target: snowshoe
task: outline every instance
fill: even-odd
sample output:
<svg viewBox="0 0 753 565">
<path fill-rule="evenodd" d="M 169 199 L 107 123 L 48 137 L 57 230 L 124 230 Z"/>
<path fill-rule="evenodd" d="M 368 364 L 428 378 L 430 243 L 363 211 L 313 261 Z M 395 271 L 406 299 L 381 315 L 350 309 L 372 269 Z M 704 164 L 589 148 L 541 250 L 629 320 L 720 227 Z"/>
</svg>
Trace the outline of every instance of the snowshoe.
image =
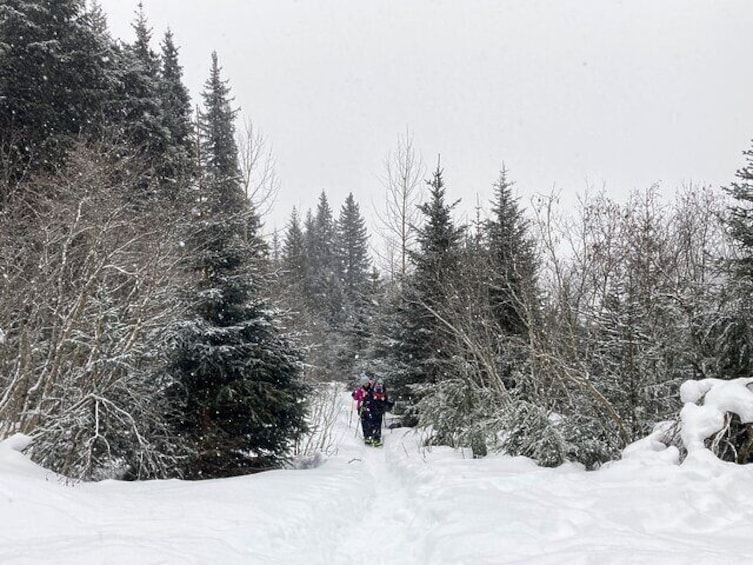
<svg viewBox="0 0 753 565">
<path fill-rule="evenodd" d="M 375 438 L 374 440 L 373 438 L 371 445 L 377 447 L 381 447 L 383 444 L 381 438 Z"/>
<path fill-rule="evenodd" d="M 364 443 L 367 445 L 372 445 L 373 443 L 373 439 L 369 437 L 368 437 L 364 439 Z"/>
</svg>

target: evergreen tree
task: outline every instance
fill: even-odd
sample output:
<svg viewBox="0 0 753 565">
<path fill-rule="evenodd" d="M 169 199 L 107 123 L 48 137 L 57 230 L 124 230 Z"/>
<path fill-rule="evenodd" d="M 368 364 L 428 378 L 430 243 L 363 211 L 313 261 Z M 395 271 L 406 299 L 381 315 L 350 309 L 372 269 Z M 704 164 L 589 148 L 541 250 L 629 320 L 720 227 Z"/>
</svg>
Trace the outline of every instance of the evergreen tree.
<svg viewBox="0 0 753 565">
<path fill-rule="evenodd" d="M 738 280 L 743 280 L 749 283 L 753 282 L 753 149 L 749 149 L 744 152 L 745 160 L 744 166 L 737 171 L 735 176 L 738 180 L 734 182 L 724 190 L 734 198 L 735 203 L 729 207 L 729 213 L 726 221 L 730 235 L 737 244 L 738 254 L 729 264 L 732 271 Z"/>
<path fill-rule="evenodd" d="M 276 269 L 280 266 L 282 258 L 282 246 L 280 238 L 280 233 L 278 229 L 275 229 L 272 234 L 271 250 L 271 262 L 274 269 Z"/>
<path fill-rule="evenodd" d="M 234 122 L 238 110 L 232 107 L 232 99 L 228 82 L 222 79 L 217 53 L 213 51 L 210 75 L 202 92 L 203 108 L 199 115 L 201 173 L 200 180 L 202 190 L 214 191 L 218 197 L 212 200 L 214 211 L 242 209 L 245 205 L 245 196 L 241 189 L 241 175 L 239 165 Z"/>
<path fill-rule="evenodd" d="M 160 173 L 170 142 L 170 133 L 166 126 L 166 121 L 160 97 L 161 83 L 159 59 L 150 46 L 151 34 L 143 8 L 143 4 L 139 3 L 135 21 L 132 25 L 136 38 L 134 44 L 125 46 L 120 55 L 120 90 L 117 94 L 114 109 L 113 123 L 117 135 L 138 153 L 148 172 L 142 176 L 137 197 L 141 199 L 154 196 L 163 185 Z"/>
<path fill-rule="evenodd" d="M 306 276 L 306 271 L 307 267 L 304 235 L 301 227 L 297 209 L 294 208 L 291 214 L 282 251 L 282 258 L 286 279 L 300 291 L 304 280 Z"/>
<path fill-rule="evenodd" d="M 347 299 L 353 303 L 357 302 L 357 298 L 363 291 L 369 278 L 370 262 L 368 252 L 368 237 L 365 221 L 361 215 L 359 207 L 354 198 L 352 193 L 350 193 L 341 209 L 339 218 L 336 224 L 336 235 L 337 239 L 335 248 L 343 287 Z"/>
<path fill-rule="evenodd" d="M 340 268 L 335 246 L 336 229 L 332 211 L 326 194 L 323 190 L 319 197 L 316 212 L 313 217 L 313 223 L 307 226 L 306 238 L 308 249 L 307 297 L 312 311 L 320 313 L 331 328 L 339 328 L 343 322 L 343 298 L 340 275 Z"/>
<path fill-rule="evenodd" d="M 336 226 L 336 243 L 335 248 L 343 293 L 343 302 L 342 307 L 344 318 L 341 330 L 346 346 L 338 368 L 346 374 L 353 374 L 357 360 L 363 357 L 371 332 L 373 312 L 371 291 L 372 287 L 368 249 L 368 235 L 365 221 L 361 216 L 359 207 L 351 192 L 342 207 Z"/>
<path fill-rule="evenodd" d="M 0 6 L 0 151 L 5 176 L 11 180 L 21 178 L 29 168 L 51 170 L 60 164 L 74 137 L 95 130 L 105 102 L 109 96 L 105 58 L 108 38 L 103 37 L 94 16 L 86 11 L 84 0 L 33 1 L 27 0 L 6 0 Z"/>
<path fill-rule="evenodd" d="M 159 72 L 159 60 L 156 54 L 151 47 L 152 30 L 149 28 L 142 2 L 139 2 L 135 21 L 132 25 L 136 36 L 136 39 L 132 46 L 133 51 L 143 67 L 144 72 L 150 77 L 157 77 Z"/>
<path fill-rule="evenodd" d="M 251 230 L 258 222 L 249 222 L 249 207 L 240 183 L 229 86 L 221 77 L 217 56 L 213 53 L 211 71 L 203 92 L 204 109 L 201 114 L 202 180 L 202 215 L 197 220 L 191 241 L 195 259 L 193 269 L 198 279 L 191 305 L 195 317 L 183 324 L 179 332 L 174 369 L 182 391 L 183 415 L 178 428 L 195 442 L 196 455 L 186 470 L 188 477 L 205 478 L 238 474 L 275 465 L 284 457 L 293 441 L 304 432 L 304 388 L 300 380 L 301 358 L 282 334 L 261 296 L 264 278 L 260 265 L 260 236 Z"/>
<path fill-rule="evenodd" d="M 165 127 L 169 134 L 169 140 L 159 173 L 164 184 L 171 183 L 179 186 L 185 178 L 192 176 L 194 165 L 194 143 L 191 120 L 192 113 L 190 96 L 187 89 L 183 83 L 183 70 L 178 59 L 178 49 L 174 43 L 172 31 L 168 30 L 165 35 L 162 43 L 160 97 Z"/>
<path fill-rule="evenodd" d="M 446 329 L 436 315 L 442 311 L 444 303 L 449 299 L 453 280 L 458 275 L 460 251 L 464 229 L 455 226 L 452 216 L 452 210 L 456 204 L 447 204 L 442 170 L 438 166 L 428 184 L 429 188 L 428 201 L 419 207 L 425 219 L 417 235 L 418 249 L 410 254 L 414 269 L 405 286 L 403 295 L 396 306 L 396 315 L 399 321 L 391 326 L 398 332 L 392 337 L 396 345 L 392 349 L 395 356 L 394 368 L 395 388 L 399 394 L 408 397 L 414 397 L 415 385 L 439 382 L 445 378 L 449 352 Z"/>
<path fill-rule="evenodd" d="M 508 335 L 524 335 L 528 329 L 530 309 L 534 308 L 536 263 L 532 240 L 528 236 L 528 225 L 512 194 L 512 184 L 507 177 L 507 171 L 503 168 L 497 181 L 494 186 L 494 200 L 492 204 L 492 217 L 484 224 L 490 260 L 490 280 L 484 282 L 489 286 L 489 300 L 499 328 Z"/>
<path fill-rule="evenodd" d="M 452 280 L 456 272 L 459 251 L 465 229 L 456 227 L 452 218 L 452 210 L 458 203 L 447 204 L 442 170 L 438 166 L 429 182 L 429 200 L 419 207 L 424 217 L 423 225 L 418 234 L 419 249 L 410 256 L 417 271 L 417 284 L 426 292 L 426 296 L 435 301 L 441 298 L 442 288 L 434 283 Z"/>
<path fill-rule="evenodd" d="M 329 273 L 333 272 L 337 269 L 335 250 L 335 223 L 332 210 L 325 192 L 323 190 L 319 197 L 316 210 L 314 217 L 314 230 L 312 236 L 313 247 L 312 250 L 313 256 L 312 261 L 319 270 Z"/>
<path fill-rule="evenodd" d="M 673 253 L 670 244 L 672 235 L 667 228 L 671 221 L 666 212 L 659 204 L 655 189 L 643 195 L 634 194 L 619 214 L 619 238 L 615 246 L 615 265 L 604 283 L 605 294 L 591 326 L 596 338 L 594 350 L 597 354 L 592 367 L 593 379 L 621 416 L 630 441 L 636 440 L 648 433 L 658 421 L 670 418 L 677 408 L 673 401 L 682 382 L 690 372 L 686 353 L 676 346 L 682 337 L 673 325 L 682 317 L 674 298 L 678 293 L 674 281 L 666 273 L 672 266 Z"/>
<path fill-rule="evenodd" d="M 728 208 L 725 220 L 726 227 L 734 245 L 734 254 L 724 263 L 729 279 L 724 294 L 724 307 L 712 327 L 716 337 L 715 352 L 719 361 L 720 376 L 724 378 L 748 377 L 753 371 L 753 309 L 750 302 L 750 297 L 753 290 L 753 148 L 743 152 L 745 163 L 735 174 L 737 180 L 724 190 L 735 200 Z"/>
<path fill-rule="evenodd" d="M 303 224 L 303 241 L 306 267 L 303 288 L 303 297 L 307 304 L 315 309 L 317 305 L 314 288 L 314 278 L 313 271 L 319 266 L 314 257 L 316 244 L 315 240 L 316 236 L 316 230 L 313 212 L 309 209 L 306 214 Z"/>
</svg>

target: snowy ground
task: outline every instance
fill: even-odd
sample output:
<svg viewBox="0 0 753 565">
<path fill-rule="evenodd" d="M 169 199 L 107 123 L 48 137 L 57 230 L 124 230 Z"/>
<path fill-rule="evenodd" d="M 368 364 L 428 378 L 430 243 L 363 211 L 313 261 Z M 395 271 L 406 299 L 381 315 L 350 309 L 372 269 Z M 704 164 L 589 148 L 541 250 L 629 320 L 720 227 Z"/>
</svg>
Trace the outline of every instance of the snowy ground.
<svg viewBox="0 0 753 565">
<path fill-rule="evenodd" d="M 494 456 L 481 460 L 466 459 L 450 449 L 419 450 L 416 436 L 403 430 L 386 431 L 384 448 L 363 447 L 348 424 L 350 399 L 344 394 L 339 425 L 339 453 L 314 470 L 271 472 L 249 477 L 201 482 L 162 481 L 134 483 L 69 484 L 32 464 L 17 451 L 19 437 L 0 443 L 0 562 L 4 565 L 37 564 L 304 564 L 308 565 L 493 564 L 513 563 L 554 564 L 733 564 L 753 562 L 753 469 L 725 464 L 698 455 L 678 466 L 675 453 L 646 440 L 628 458 L 593 473 L 574 465 L 542 470 L 526 459 Z"/>
</svg>

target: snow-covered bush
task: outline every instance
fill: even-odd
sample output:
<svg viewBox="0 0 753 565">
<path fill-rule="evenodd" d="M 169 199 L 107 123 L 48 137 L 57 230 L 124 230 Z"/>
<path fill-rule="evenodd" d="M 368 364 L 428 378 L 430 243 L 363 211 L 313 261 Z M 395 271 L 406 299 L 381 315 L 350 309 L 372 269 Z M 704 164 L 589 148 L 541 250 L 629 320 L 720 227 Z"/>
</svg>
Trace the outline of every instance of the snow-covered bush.
<svg viewBox="0 0 753 565">
<path fill-rule="evenodd" d="M 753 462 L 753 378 L 742 378 L 729 381 L 717 379 L 707 379 L 684 382 L 679 393 L 684 404 L 680 414 L 682 426 L 681 435 L 683 444 L 690 456 L 709 450 L 722 460 L 743 464 Z"/>
<path fill-rule="evenodd" d="M 541 465 L 547 467 L 554 467 L 562 464 L 565 460 L 567 449 L 567 444 L 554 423 L 540 407 L 525 401 L 519 401 L 510 412 L 509 418 L 510 424 L 501 446 L 509 455 L 520 456 L 525 456 L 535 460 Z"/>
<path fill-rule="evenodd" d="M 574 413 L 558 422 L 557 428 L 562 435 L 566 443 L 566 460 L 582 463 L 587 469 L 592 470 L 609 461 L 619 458 L 620 452 L 619 435 L 609 428 L 609 422 L 584 413 Z"/>
<path fill-rule="evenodd" d="M 490 389 L 483 389 L 464 379 L 452 379 L 433 385 L 424 385 L 421 398 L 417 405 L 420 425 L 433 431 L 427 442 L 433 445 L 446 445 L 457 448 L 464 447 L 471 447 L 474 457 L 482 457 L 486 455 L 488 445 L 504 426 L 504 420 L 501 416 L 499 400 Z"/>
</svg>

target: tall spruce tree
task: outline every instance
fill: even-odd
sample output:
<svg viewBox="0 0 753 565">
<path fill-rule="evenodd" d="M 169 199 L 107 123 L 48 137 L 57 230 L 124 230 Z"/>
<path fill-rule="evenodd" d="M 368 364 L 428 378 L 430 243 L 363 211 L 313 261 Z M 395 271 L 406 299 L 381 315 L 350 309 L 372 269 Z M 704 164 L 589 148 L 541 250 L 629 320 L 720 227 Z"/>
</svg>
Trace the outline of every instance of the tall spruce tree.
<svg viewBox="0 0 753 565">
<path fill-rule="evenodd" d="M 169 135 L 168 144 L 160 166 L 159 175 L 165 185 L 172 184 L 176 189 L 192 176 L 195 169 L 194 162 L 194 139 L 193 134 L 191 101 L 189 93 L 183 82 L 183 70 L 178 59 L 179 51 L 175 44 L 172 32 L 168 30 L 165 34 L 161 47 L 161 68 L 160 97 L 165 127 Z"/>
<path fill-rule="evenodd" d="M 729 263 L 738 279 L 753 282 L 753 149 L 749 149 L 744 152 L 745 162 L 744 166 L 737 170 L 735 175 L 738 180 L 734 182 L 725 190 L 736 202 L 729 207 L 727 222 L 729 232 L 735 242 L 739 251 L 738 256 Z"/>
<path fill-rule="evenodd" d="M 312 311 L 319 312 L 330 327 L 335 329 L 341 326 L 344 319 L 342 307 L 343 299 L 340 272 L 336 250 L 336 228 L 332 210 L 325 192 L 323 190 L 319 197 L 316 211 L 313 217 L 313 223 L 307 226 L 306 240 L 308 247 L 308 274 L 307 279 L 308 287 L 307 296 Z"/>
<path fill-rule="evenodd" d="M 417 235 L 418 249 L 409 254 L 414 268 L 405 285 L 402 295 L 395 309 L 399 322 L 390 326 L 398 333 L 392 337 L 395 345 L 392 349 L 394 357 L 393 369 L 394 387 L 401 396 L 413 398 L 420 385 L 438 383 L 446 377 L 447 364 L 450 353 L 447 343 L 448 338 L 446 329 L 436 315 L 442 311 L 445 301 L 449 299 L 451 283 L 458 273 L 460 250 L 464 229 L 456 226 L 452 217 L 452 210 L 457 203 L 447 204 L 442 170 L 438 165 L 432 179 L 428 181 L 429 193 L 427 201 L 419 207 L 425 219 Z"/>
<path fill-rule="evenodd" d="M 351 192 L 342 207 L 336 225 L 336 233 L 335 250 L 343 293 L 342 309 L 344 316 L 342 328 L 343 340 L 346 345 L 340 360 L 340 370 L 346 374 L 352 374 L 359 359 L 363 357 L 371 332 L 373 312 L 372 303 L 372 286 L 368 248 L 368 234 L 364 218 L 361 216 L 359 207 Z"/>
<path fill-rule="evenodd" d="M 156 54 L 151 47 L 152 30 L 149 28 L 147 19 L 144 11 L 143 2 L 139 2 L 135 21 L 132 25 L 136 36 L 136 40 L 132 45 L 132 49 L 142 64 L 146 74 L 151 77 L 157 77 L 159 70 L 159 60 Z"/>
<path fill-rule="evenodd" d="M 303 239 L 304 251 L 306 259 L 306 268 L 303 289 L 303 298 L 312 309 L 315 309 L 317 304 L 315 297 L 315 293 L 313 281 L 313 270 L 318 263 L 315 259 L 314 252 L 316 245 L 316 228 L 314 215 L 311 209 L 308 209 L 303 224 Z"/>
<path fill-rule="evenodd" d="M 177 427 L 194 442 L 195 456 L 184 471 L 187 477 L 202 478 L 234 475 L 277 465 L 287 454 L 291 443 L 304 432 L 305 390 L 300 378 L 301 359 L 279 330 L 261 293 L 265 278 L 260 268 L 259 235 L 249 231 L 250 208 L 241 187 L 234 133 L 234 116 L 228 83 L 222 79 L 217 55 L 213 52 L 211 71 L 203 92 L 204 108 L 201 117 L 202 172 L 201 177 L 202 214 L 195 223 L 191 244 L 195 259 L 192 267 L 197 279 L 190 306 L 195 317 L 182 324 L 178 334 L 174 373 L 180 385 L 184 413 Z"/>
<path fill-rule="evenodd" d="M 133 44 L 125 46 L 121 54 L 120 69 L 121 77 L 115 122 L 119 125 L 118 130 L 124 141 L 137 152 L 146 170 L 138 189 L 140 193 L 133 196 L 141 199 L 158 195 L 163 185 L 160 170 L 163 166 L 170 142 L 170 133 L 166 126 L 166 121 L 160 97 L 162 85 L 159 58 L 150 46 L 152 33 L 149 27 L 142 3 L 139 3 L 136 18 L 132 25 L 136 38 Z"/>
<path fill-rule="evenodd" d="M 301 290 L 303 282 L 306 276 L 306 270 L 307 266 L 304 235 L 301 226 L 297 209 L 294 208 L 288 224 L 282 251 L 282 259 L 286 280 L 295 287 L 299 294 Z"/>
<path fill-rule="evenodd" d="M 228 82 L 222 79 L 217 53 L 213 51 L 210 73 L 202 95 L 204 109 L 199 114 L 201 176 L 200 177 L 201 189 L 209 193 L 216 193 L 217 198 L 211 200 L 213 211 L 230 210 L 241 210 L 247 203 L 241 187 L 241 180 L 234 122 L 238 111 L 232 107 L 232 99 Z"/>
<path fill-rule="evenodd" d="M 489 252 L 490 265 L 489 296 L 490 304 L 500 330 L 509 335 L 525 335 L 529 323 L 531 309 L 535 308 L 534 298 L 536 293 L 536 263 L 533 243 L 528 234 L 528 224 L 512 193 L 512 184 L 507 177 L 507 170 L 503 168 L 494 187 L 494 199 L 492 203 L 492 216 L 484 225 Z"/>
<path fill-rule="evenodd" d="M 368 251 L 368 234 L 364 218 L 360 215 L 360 209 L 351 192 L 342 207 L 336 225 L 336 239 L 335 252 L 337 256 L 343 289 L 348 300 L 355 302 L 357 295 L 361 294 L 369 278 L 370 262 Z"/>
</svg>

